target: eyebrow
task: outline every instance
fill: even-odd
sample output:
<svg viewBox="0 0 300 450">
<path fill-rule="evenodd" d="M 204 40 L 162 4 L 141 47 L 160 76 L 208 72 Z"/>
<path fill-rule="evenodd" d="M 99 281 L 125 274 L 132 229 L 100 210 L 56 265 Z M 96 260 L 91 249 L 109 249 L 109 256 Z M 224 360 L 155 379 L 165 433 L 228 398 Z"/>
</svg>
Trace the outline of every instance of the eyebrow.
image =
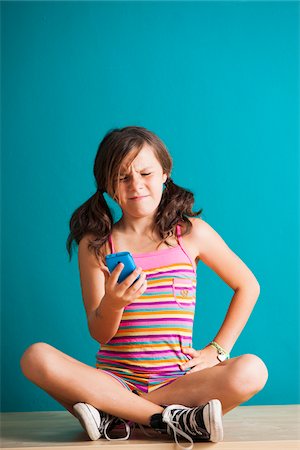
<svg viewBox="0 0 300 450">
<path fill-rule="evenodd" d="M 137 170 L 141 172 L 148 170 L 152 170 L 154 168 L 151 166 L 147 167 Z M 121 174 L 128 171 L 128 168 L 124 168 L 120 170 L 120 172 Z"/>
</svg>

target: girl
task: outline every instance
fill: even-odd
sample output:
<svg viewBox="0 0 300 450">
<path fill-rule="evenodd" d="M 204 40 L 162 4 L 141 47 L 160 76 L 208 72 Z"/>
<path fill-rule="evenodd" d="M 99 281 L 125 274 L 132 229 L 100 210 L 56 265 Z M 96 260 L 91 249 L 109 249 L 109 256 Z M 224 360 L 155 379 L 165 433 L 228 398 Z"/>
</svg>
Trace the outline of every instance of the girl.
<svg viewBox="0 0 300 450">
<path fill-rule="evenodd" d="M 25 351 L 21 361 L 22 370 L 26 377 L 46 391 L 77 417 L 92 441 L 104 436 L 110 439 L 109 431 L 123 421 L 129 436 L 128 421 L 149 426 L 153 429 L 173 435 L 177 442 L 177 435 L 185 436 L 193 446 L 193 441 L 221 441 L 223 436 L 222 415 L 250 398 L 264 387 L 267 379 L 267 370 L 261 359 L 254 355 L 247 354 L 229 359 L 229 354 L 249 317 L 259 294 L 259 284 L 251 271 L 228 247 L 215 230 L 201 218 L 195 218 L 202 213 L 192 211 L 194 200 L 193 194 L 175 184 L 171 178 L 172 160 L 163 142 L 153 133 L 143 127 L 127 127 L 110 131 L 101 142 L 95 160 L 94 171 L 97 187 L 96 193 L 74 212 L 71 218 L 67 248 L 71 259 L 73 240 L 78 244 L 78 257 L 82 292 L 90 334 L 101 346 L 97 356 L 96 368 L 89 367 L 45 343 L 35 343 Z M 192 347 L 192 330 L 194 314 L 196 283 L 196 266 L 200 259 L 213 270 L 235 291 L 221 328 L 204 348 L 197 350 Z M 123 282 L 117 282 L 124 266 L 120 263 L 110 274 L 105 264 L 105 255 L 123 251 L 131 251 L 137 267 Z M 121 206 L 122 216 L 115 224 L 104 196 L 105 191 Z"/>
</svg>

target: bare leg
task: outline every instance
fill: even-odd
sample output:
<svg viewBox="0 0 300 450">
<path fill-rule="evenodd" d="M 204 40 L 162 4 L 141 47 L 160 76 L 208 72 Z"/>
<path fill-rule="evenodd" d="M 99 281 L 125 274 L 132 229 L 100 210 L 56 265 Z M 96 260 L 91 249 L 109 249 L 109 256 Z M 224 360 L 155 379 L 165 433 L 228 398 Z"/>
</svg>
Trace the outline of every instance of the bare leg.
<svg viewBox="0 0 300 450">
<path fill-rule="evenodd" d="M 213 367 L 204 369 L 200 371 L 185 375 L 171 383 L 152 392 L 143 394 L 144 398 L 159 404 L 170 404 L 175 403 L 187 406 L 194 407 L 207 403 L 210 399 L 218 399 L 221 401 L 224 414 L 240 404 L 246 401 L 262 389 L 267 380 L 268 373 L 265 365 L 261 359 L 254 355 L 247 354 L 223 362 Z"/>
<path fill-rule="evenodd" d="M 102 371 L 82 363 L 47 344 L 43 343 L 36 343 L 29 347 L 22 356 L 21 363 L 21 367 L 24 374 L 27 378 L 51 395 L 72 413 L 72 405 L 79 402 L 89 403 L 98 409 L 118 417 L 145 425 L 149 425 L 150 418 L 153 414 L 162 412 L 163 408 L 157 404 L 138 396 L 124 388 L 114 378 Z"/>
</svg>

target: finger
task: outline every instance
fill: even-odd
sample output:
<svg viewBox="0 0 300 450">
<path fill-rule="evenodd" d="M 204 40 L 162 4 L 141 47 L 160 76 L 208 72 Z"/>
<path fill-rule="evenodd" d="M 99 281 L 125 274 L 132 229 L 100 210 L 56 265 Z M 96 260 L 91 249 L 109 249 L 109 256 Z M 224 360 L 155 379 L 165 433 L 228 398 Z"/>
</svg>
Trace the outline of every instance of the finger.
<svg viewBox="0 0 300 450">
<path fill-rule="evenodd" d="M 143 271 L 140 276 L 138 280 L 134 282 L 134 283 L 130 288 L 128 291 L 129 294 L 135 294 L 142 290 L 145 284 L 146 281 L 147 283 L 146 276 L 146 275 Z"/>
<path fill-rule="evenodd" d="M 119 276 L 122 271 L 124 267 L 124 264 L 122 263 L 118 263 L 114 270 L 111 273 L 111 277 L 110 277 L 113 284 L 116 284 L 118 280 Z"/>
<path fill-rule="evenodd" d="M 134 284 L 131 288 L 124 290 L 123 299 L 127 301 L 128 299 L 130 303 L 143 294 L 147 288 L 147 280 L 145 279 L 145 275 L 142 274 L 138 281 L 139 281 L 138 285 Z M 142 275 L 144 277 L 141 279 Z"/>
<path fill-rule="evenodd" d="M 196 363 L 195 359 L 191 359 L 191 360 L 185 363 L 180 364 L 181 370 L 185 370 L 187 369 L 195 366 L 197 362 Z"/>
<path fill-rule="evenodd" d="M 142 295 L 142 293 L 144 293 L 147 288 L 147 281 L 148 280 L 144 279 L 140 286 L 134 293 L 137 297 L 138 296 Z"/>
<path fill-rule="evenodd" d="M 110 275 L 110 273 L 107 267 L 103 267 L 102 269 L 101 267 L 101 270 L 105 278 L 105 282 L 106 281 L 109 279 Z"/>
<path fill-rule="evenodd" d="M 184 353 L 188 355 L 193 357 L 194 358 L 198 358 L 196 357 L 200 356 L 200 350 L 196 350 L 193 348 L 190 347 L 183 349 Z"/>
<path fill-rule="evenodd" d="M 201 370 L 202 369 L 198 367 L 200 366 L 196 366 L 193 368 L 187 372 L 186 371 L 186 375 L 197 372 Z"/>
<path fill-rule="evenodd" d="M 141 267 L 137 267 L 121 284 L 120 282 L 120 286 L 126 289 L 128 289 L 134 282 L 141 273 L 142 272 L 142 268 Z"/>
<path fill-rule="evenodd" d="M 183 352 L 192 356 L 196 356 L 198 355 L 198 351 L 193 348 L 189 347 L 184 347 L 183 350 Z"/>
</svg>

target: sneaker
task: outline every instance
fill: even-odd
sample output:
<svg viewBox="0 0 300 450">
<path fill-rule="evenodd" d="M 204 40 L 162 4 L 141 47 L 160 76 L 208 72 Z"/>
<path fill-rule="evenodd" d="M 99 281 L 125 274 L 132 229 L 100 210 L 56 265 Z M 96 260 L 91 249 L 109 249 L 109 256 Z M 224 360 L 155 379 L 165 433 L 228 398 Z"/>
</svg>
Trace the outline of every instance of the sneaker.
<svg viewBox="0 0 300 450">
<path fill-rule="evenodd" d="M 96 408 L 89 404 L 85 403 L 76 403 L 73 407 L 74 413 L 91 440 L 97 440 L 103 436 L 109 440 L 127 440 L 130 435 L 130 426 L 123 420 L 102 411 L 97 410 Z M 123 423 L 127 434 L 123 437 L 117 438 L 112 438 L 108 436 L 108 432 L 110 431 L 118 425 Z"/>
<path fill-rule="evenodd" d="M 175 440 L 178 446 L 187 450 L 193 449 L 193 441 L 205 441 L 218 442 L 223 440 L 222 413 L 221 402 L 216 399 L 210 401 L 206 404 L 193 408 L 175 404 L 167 406 L 161 414 L 156 414 L 151 417 L 151 426 L 162 432 L 165 431 L 170 435 L 174 435 Z M 177 439 L 177 435 L 186 438 L 192 445 L 188 447 L 181 447 Z"/>
</svg>

